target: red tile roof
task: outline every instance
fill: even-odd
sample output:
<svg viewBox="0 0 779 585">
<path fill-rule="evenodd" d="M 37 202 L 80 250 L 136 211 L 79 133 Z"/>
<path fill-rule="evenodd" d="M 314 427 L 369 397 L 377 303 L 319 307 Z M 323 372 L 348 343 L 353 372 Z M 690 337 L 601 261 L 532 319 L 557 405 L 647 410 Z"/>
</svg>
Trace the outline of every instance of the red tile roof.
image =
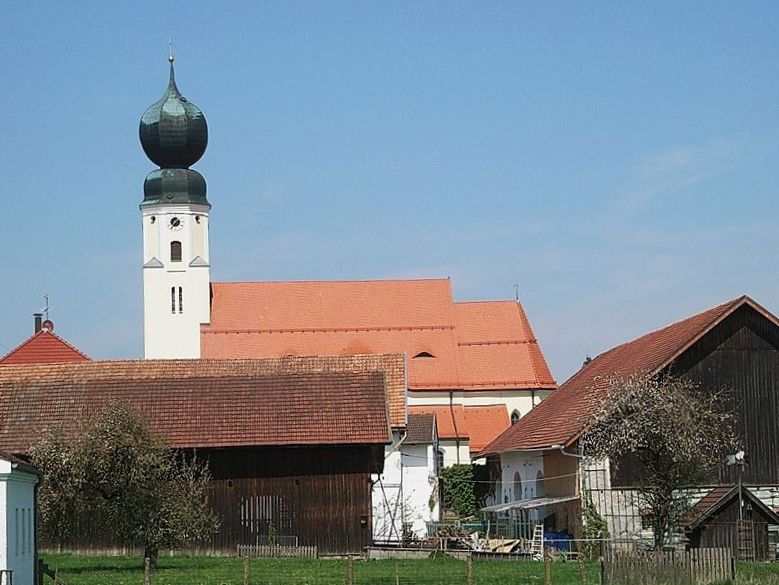
<svg viewBox="0 0 779 585">
<path fill-rule="evenodd" d="M 49 330 L 41 330 L 23 342 L 0 359 L 0 365 L 47 363 L 61 363 L 87 361 L 91 359 L 88 356 Z"/>
<path fill-rule="evenodd" d="M 739 489 L 741 489 L 742 498 L 750 503 L 754 511 L 759 514 L 771 524 L 775 525 L 779 524 L 779 515 L 758 498 L 751 490 L 744 486 L 732 485 L 722 485 L 714 488 L 698 502 L 680 519 L 679 524 L 689 530 L 693 530 L 712 521 L 723 509 L 738 498 Z"/>
<path fill-rule="evenodd" d="M 465 417 L 464 407 L 460 404 L 454 404 L 450 407 L 449 405 L 415 405 L 409 407 L 409 414 L 424 414 L 426 413 L 435 415 L 437 430 L 439 439 L 448 440 L 456 440 L 454 439 L 468 440 L 469 436 L 467 423 Z"/>
<path fill-rule="evenodd" d="M 326 365 L 316 368 L 311 359 L 294 359 L 280 360 L 151 360 L 87 362 L 68 364 L 9 366 L 0 368 L 0 450 L 12 453 L 25 453 L 47 428 L 78 432 L 78 422 L 114 401 L 124 403 L 145 415 L 154 429 L 165 435 L 175 448 L 193 448 L 249 446 L 292 446 L 338 444 L 386 444 L 390 439 L 385 374 L 379 370 L 352 372 L 327 370 Z"/>
<path fill-rule="evenodd" d="M 340 355 L 403 352 L 409 356 L 409 388 L 418 390 L 455 389 L 473 390 L 492 389 L 554 389 L 556 385 L 521 306 L 511 301 L 458 303 L 452 301 L 451 282 L 447 279 L 389 280 L 368 281 L 212 283 L 212 304 L 211 323 L 201 328 L 201 354 L 208 358 L 249 357 L 294 355 Z M 413 357 L 426 352 L 434 357 Z"/>
<path fill-rule="evenodd" d="M 560 445 L 569 445 L 578 439 L 593 409 L 606 393 L 610 380 L 642 373 L 648 375 L 659 373 L 715 326 L 741 306 L 748 305 L 779 326 L 779 320 L 747 296 L 743 296 L 643 336 L 605 352 L 583 367 L 552 394 L 484 449 L 484 453 L 496 453 L 505 451 L 542 448 Z"/>
<path fill-rule="evenodd" d="M 478 453 L 511 425 L 505 405 L 490 405 L 486 406 L 464 406 L 465 419 L 470 440 L 469 446 L 471 453 Z"/>
</svg>

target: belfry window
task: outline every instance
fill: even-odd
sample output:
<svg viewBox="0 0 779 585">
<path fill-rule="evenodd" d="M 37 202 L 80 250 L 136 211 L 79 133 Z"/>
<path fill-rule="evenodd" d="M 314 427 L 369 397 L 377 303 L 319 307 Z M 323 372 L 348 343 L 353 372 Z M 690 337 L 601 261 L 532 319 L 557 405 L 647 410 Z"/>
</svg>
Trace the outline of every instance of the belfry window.
<svg viewBox="0 0 779 585">
<path fill-rule="evenodd" d="M 170 252 L 171 262 L 182 262 L 182 245 L 180 241 L 172 241 L 170 245 Z"/>
<path fill-rule="evenodd" d="M 178 299 L 179 303 L 178 310 L 179 313 L 183 313 L 183 289 L 182 287 L 178 287 Z"/>
<path fill-rule="evenodd" d="M 171 313 L 175 314 L 176 310 L 176 305 L 175 288 L 177 287 L 171 287 Z"/>
</svg>

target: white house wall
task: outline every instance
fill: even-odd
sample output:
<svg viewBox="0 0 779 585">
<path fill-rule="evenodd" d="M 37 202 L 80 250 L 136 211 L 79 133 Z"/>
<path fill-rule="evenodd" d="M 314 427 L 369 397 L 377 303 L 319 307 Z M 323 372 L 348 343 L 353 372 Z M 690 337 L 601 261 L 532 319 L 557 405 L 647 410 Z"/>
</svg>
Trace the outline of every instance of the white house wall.
<svg viewBox="0 0 779 585">
<path fill-rule="evenodd" d="M 0 536 L 0 568 L 13 570 L 13 585 L 34 585 L 35 559 L 36 549 L 34 487 L 38 480 L 36 475 L 13 469 L 9 461 L 1 460 L 0 465 L 0 516 L 4 530 Z"/>
<path fill-rule="evenodd" d="M 384 470 L 382 474 L 373 476 L 373 491 L 372 496 L 374 541 L 378 543 L 396 543 L 401 541 L 403 536 L 403 521 L 410 525 L 411 531 L 419 538 L 424 538 L 426 534 L 427 522 L 436 521 L 440 518 L 434 451 L 433 445 L 397 445 L 401 437 L 398 431 L 393 431 L 393 444 L 386 447 Z"/>
<path fill-rule="evenodd" d="M 469 442 L 466 440 L 457 441 L 449 439 L 444 440 L 440 438 L 439 443 L 439 448 L 444 452 L 443 463 L 444 467 L 448 467 L 457 464 L 467 464 L 471 463 Z"/>
</svg>

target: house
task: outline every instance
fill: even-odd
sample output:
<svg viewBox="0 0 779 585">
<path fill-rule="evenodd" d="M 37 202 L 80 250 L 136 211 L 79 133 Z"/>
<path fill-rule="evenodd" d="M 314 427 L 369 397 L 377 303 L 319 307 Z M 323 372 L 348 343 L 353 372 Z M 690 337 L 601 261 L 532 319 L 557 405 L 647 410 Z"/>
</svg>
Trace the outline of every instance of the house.
<svg viewBox="0 0 779 585">
<path fill-rule="evenodd" d="M 729 406 L 735 414 L 735 430 L 752 463 L 743 472 L 743 481 L 773 508 L 779 492 L 779 349 L 779 319 L 746 295 L 742 296 L 611 349 L 587 363 L 554 393 L 484 449 L 482 453 L 499 459 L 501 471 L 496 487 L 504 506 L 499 512 L 514 514 L 517 521 L 544 521 L 555 529 L 578 530 L 578 500 L 584 488 L 608 524 L 612 539 L 636 539 L 642 530 L 641 508 L 631 496 L 631 466 L 623 465 L 613 471 L 607 460 L 598 465 L 583 464 L 578 442 L 592 413 L 606 394 L 611 379 L 639 374 L 685 376 L 706 389 L 729 389 Z M 733 469 L 725 466 L 724 461 L 717 477 L 712 477 L 711 486 L 734 482 Z"/>
<path fill-rule="evenodd" d="M 138 411 L 173 447 L 207 459 L 212 475 L 210 498 L 222 526 L 209 545 L 213 551 L 234 551 L 237 544 L 255 544 L 267 536 L 270 522 L 281 535 L 304 545 L 316 545 L 321 554 L 358 553 L 372 542 L 372 476 L 383 471 L 385 445 L 390 442 L 390 420 L 397 408 L 388 397 L 403 393 L 403 356 L 373 356 L 294 358 L 254 360 L 130 360 L 8 366 L 0 368 L 0 449 L 21 456 L 47 431 L 78 432 L 85 417 L 116 401 Z"/>
<path fill-rule="evenodd" d="M 438 448 L 438 439 L 434 415 L 409 413 L 407 427 L 400 444 L 393 445 L 401 456 L 385 457 L 385 468 L 374 488 L 374 542 L 378 544 L 393 544 L 427 536 L 427 523 L 440 521 L 441 511 Z"/>
<path fill-rule="evenodd" d="M 32 466 L 12 455 L 0 452 L 0 528 L 0 582 L 21 585 L 37 585 L 37 518 L 36 487 L 40 479 L 38 471 Z"/>
<path fill-rule="evenodd" d="M 479 452 L 510 426 L 509 417 L 503 404 L 479 406 L 464 406 L 460 403 L 450 405 L 431 405 L 409 406 L 409 413 L 421 414 L 426 413 L 435 415 L 439 436 L 440 459 L 444 466 L 466 463 L 477 460 Z"/>
<path fill-rule="evenodd" d="M 775 559 L 775 552 L 769 544 L 769 526 L 779 526 L 779 515 L 756 496 L 753 492 L 743 485 L 725 485 L 716 487 L 705 493 L 683 518 L 682 525 L 689 540 L 689 548 L 726 548 L 732 551 L 733 558 L 744 560 L 765 561 Z"/>
<path fill-rule="evenodd" d="M 57 363 L 89 361 L 89 357 L 78 349 L 54 333 L 54 323 L 48 319 L 43 321 L 41 314 L 35 313 L 34 318 L 34 334 L 5 355 L 0 358 L 0 365 L 8 365 L 42 363 Z"/>
</svg>

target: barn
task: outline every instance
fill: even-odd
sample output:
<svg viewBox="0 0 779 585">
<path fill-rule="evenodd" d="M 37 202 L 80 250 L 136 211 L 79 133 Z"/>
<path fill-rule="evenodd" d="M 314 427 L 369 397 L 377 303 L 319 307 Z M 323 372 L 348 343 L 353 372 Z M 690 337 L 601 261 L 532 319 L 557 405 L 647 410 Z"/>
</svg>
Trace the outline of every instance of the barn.
<svg viewBox="0 0 779 585">
<path fill-rule="evenodd" d="M 115 402 L 123 403 L 142 414 L 154 429 L 166 437 L 171 446 L 208 459 L 213 477 L 210 487 L 211 503 L 221 520 L 221 528 L 209 545 L 213 551 L 234 551 L 238 544 L 256 544 L 268 536 L 271 522 L 277 535 L 289 542 L 317 547 L 320 554 L 357 553 L 371 543 L 371 474 L 382 472 L 385 446 L 390 440 L 390 412 L 404 405 L 388 398 L 404 394 L 404 358 L 400 355 L 293 358 L 253 360 L 171 360 L 109 361 L 0 367 L 0 450 L 23 456 L 48 428 L 74 434 L 87 415 Z"/>
</svg>

